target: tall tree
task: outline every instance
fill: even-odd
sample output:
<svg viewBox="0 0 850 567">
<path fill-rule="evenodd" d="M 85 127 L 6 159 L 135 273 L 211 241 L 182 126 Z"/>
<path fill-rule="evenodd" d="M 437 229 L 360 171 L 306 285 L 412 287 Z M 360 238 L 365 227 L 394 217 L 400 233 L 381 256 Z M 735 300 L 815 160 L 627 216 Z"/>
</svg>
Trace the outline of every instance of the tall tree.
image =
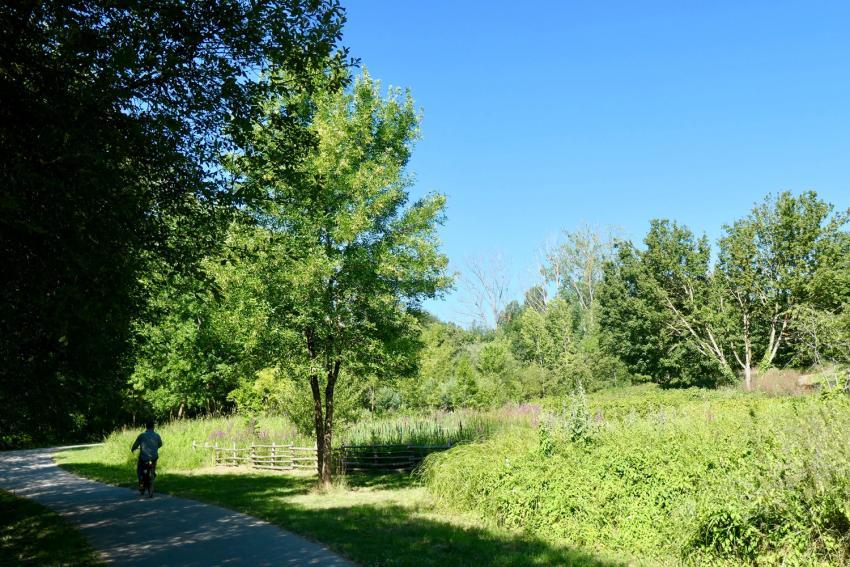
<svg viewBox="0 0 850 567">
<path fill-rule="evenodd" d="M 746 388 L 751 388 L 753 367 L 770 367 L 784 349 L 789 357 L 794 327 L 792 319 L 799 306 L 835 303 L 834 290 L 830 292 L 821 284 L 825 281 L 837 282 L 843 278 L 835 272 L 844 263 L 847 235 L 842 229 L 849 219 L 847 213 L 833 215 L 833 206 L 818 198 L 815 192 L 807 192 L 795 197 L 787 191 L 775 197 L 768 197 L 746 217 L 725 228 L 725 235 L 720 240 L 718 279 L 725 302 L 727 344 L 744 375 Z"/>
<path fill-rule="evenodd" d="M 364 72 L 347 91 L 292 98 L 271 98 L 266 105 L 266 118 L 255 126 L 245 153 L 234 158 L 233 166 L 241 178 L 241 191 L 266 196 L 254 210 L 257 226 L 247 232 L 261 255 L 255 265 L 260 279 L 258 302 L 262 302 L 268 321 L 266 332 L 272 336 L 269 360 L 282 366 L 297 363 L 312 394 L 314 424 L 318 454 L 318 471 L 323 485 L 330 483 L 334 417 L 334 394 L 341 370 L 371 373 L 410 354 L 419 329 L 416 314 L 421 299 L 436 296 L 451 283 L 445 272 L 447 260 L 438 250 L 436 227 L 442 220 L 445 198 L 434 194 L 409 205 L 405 170 L 420 123 L 410 95 L 393 89 L 382 99 L 379 85 Z M 278 161 L 283 147 L 278 116 L 297 108 L 317 143 L 293 171 Z"/>
<path fill-rule="evenodd" d="M 335 51 L 344 17 L 336 0 L 202 0 L 195 2 L 60 0 L 24 0 L 0 5 L 0 260 L 5 268 L 0 300 L 0 398 L 6 410 L 0 416 L 0 432 L 4 438 L 47 437 L 101 431 L 115 420 L 126 375 L 124 362 L 132 321 L 142 308 L 147 290 L 138 280 L 152 265 L 171 272 L 191 266 L 213 244 L 230 185 L 217 164 L 220 152 L 236 139 L 257 112 L 256 98 L 261 94 L 310 84 L 316 69 L 343 68 L 345 51 Z M 292 84 L 272 80 L 271 69 L 289 69 Z"/>
<path fill-rule="evenodd" d="M 843 312 L 850 293 L 850 277 L 846 274 L 850 261 L 850 238 L 845 228 L 849 218 L 846 212 L 834 213 L 833 206 L 819 199 L 815 193 L 809 192 L 796 196 L 786 192 L 766 199 L 747 216 L 726 227 L 720 242 L 717 266 L 712 266 L 707 238 L 695 238 L 689 229 L 667 221 L 653 221 L 642 251 L 623 243 L 617 261 L 608 264 L 602 296 L 602 324 L 606 346 L 639 373 L 644 373 L 661 383 L 701 374 L 710 376 L 743 374 L 745 387 L 751 388 L 754 370 L 781 362 L 819 361 L 823 353 L 841 357 Z"/>
<path fill-rule="evenodd" d="M 493 329 L 497 327 L 501 316 L 506 306 L 511 286 L 511 277 L 510 268 L 504 257 L 500 254 L 494 254 L 489 257 L 478 256 L 467 259 L 465 272 L 461 280 L 464 297 L 463 301 L 467 306 L 468 310 L 467 314 L 474 325 L 479 325 L 484 329 Z"/>
<path fill-rule="evenodd" d="M 655 284 L 653 289 L 654 299 L 669 316 L 667 331 L 689 343 L 707 359 L 713 361 L 722 371 L 729 374 L 731 367 L 722 345 L 722 337 L 718 334 L 714 301 L 716 297 L 711 266 L 709 240 L 704 236 L 697 238 L 688 227 L 662 220 L 652 221 L 650 230 L 645 240 L 646 249 L 641 255 L 642 266 Z"/>
<path fill-rule="evenodd" d="M 612 230 L 605 232 L 595 227 L 584 225 L 573 231 L 563 231 L 563 241 L 548 248 L 544 253 L 545 259 L 540 271 L 547 283 L 553 283 L 559 293 L 565 294 L 577 307 L 581 316 L 582 332 L 593 332 L 596 324 L 595 311 L 599 287 L 602 282 L 606 263 L 613 258 L 616 239 Z"/>
<path fill-rule="evenodd" d="M 709 244 L 705 237 L 698 238 L 686 227 L 664 220 L 654 220 L 644 241 L 645 249 L 639 250 L 629 243 L 620 243 L 617 260 L 607 265 L 604 284 L 601 290 L 601 325 L 603 333 L 603 344 L 610 353 L 621 358 L 636 373 L 663 384 L 703 384 L 715 382 L 721 374 L 731 374 L 731 368 L 719 334 L 714 308 L 716 296 L 712 279 Z"/>
</svg>

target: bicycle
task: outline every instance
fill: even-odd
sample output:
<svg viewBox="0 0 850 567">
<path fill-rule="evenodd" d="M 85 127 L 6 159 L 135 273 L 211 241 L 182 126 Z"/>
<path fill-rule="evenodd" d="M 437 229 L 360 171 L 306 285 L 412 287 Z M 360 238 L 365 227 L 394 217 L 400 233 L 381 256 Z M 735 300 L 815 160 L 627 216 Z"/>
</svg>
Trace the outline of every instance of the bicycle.
<svg viewBox="0 0 850 567">
<path fill-rule="evenodd" d="M 139 490 L 142 497 L 147 493 L 149 498 L 153 498 L 154 492 L 154 481 L 156 477 L 155 468 L 155 462 L 148 460 L 141 462 L 141 474 Z"/>
</svg>

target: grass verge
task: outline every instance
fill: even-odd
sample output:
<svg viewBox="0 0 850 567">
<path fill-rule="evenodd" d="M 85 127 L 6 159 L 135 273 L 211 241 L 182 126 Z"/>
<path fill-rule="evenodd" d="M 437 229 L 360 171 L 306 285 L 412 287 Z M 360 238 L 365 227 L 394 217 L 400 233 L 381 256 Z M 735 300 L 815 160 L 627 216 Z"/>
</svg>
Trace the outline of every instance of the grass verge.
<svg viewBox="0 0 850 567">
<path fill-rule="evenodd" d="M 8 492 L 0 490 L 0 563 L 20 565 L 60 565 L 91 566 L 103 564 L 90 544 L 74 526 L 49 509 L 33 501 L 18 497 Z"/>
</svg>

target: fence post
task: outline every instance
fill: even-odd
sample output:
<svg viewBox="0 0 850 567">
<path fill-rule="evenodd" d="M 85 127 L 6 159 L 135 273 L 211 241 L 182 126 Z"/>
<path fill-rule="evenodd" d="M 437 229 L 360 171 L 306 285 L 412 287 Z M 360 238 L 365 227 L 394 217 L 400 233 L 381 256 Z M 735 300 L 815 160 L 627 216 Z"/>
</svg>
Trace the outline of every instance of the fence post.
<svg viewBox="0 0 850 567">
<path fill-rule="evenodd" d="M 251 450 L 251 467 L 254 468 L 256 461 L 256 448 L 254 443 L 252 441 Z"/>
<path fill-rule="evenodd" d="M 236 444 L 234 441 L 232 444 L 232 465 L 235 466 L 238 464 L 237 457 L 236 448 Z"/>
<path fill-rule="evenodd" d="M 271 452 L 271 464 L 272 468 L 277 466 L 276 457 L 276 448 L 274 440 L 272 443 Z"/>
<path fill-rule="evenodd" d="M 213 458 L 214 462 L 214 466 L 218 466 L 219 464 L 219 453 L 218 444 L 217 441 L 214 445 Z"/>
</svg>

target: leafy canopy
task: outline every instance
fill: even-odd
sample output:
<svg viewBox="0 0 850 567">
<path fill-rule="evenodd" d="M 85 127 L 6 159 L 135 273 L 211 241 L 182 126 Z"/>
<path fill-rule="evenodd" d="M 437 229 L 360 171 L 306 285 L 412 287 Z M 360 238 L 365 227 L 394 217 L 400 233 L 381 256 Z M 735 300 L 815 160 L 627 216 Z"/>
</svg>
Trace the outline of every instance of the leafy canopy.
<svg viewBox="0 0 850 567">
<path fill-rule="evenodd" d="M 221 151 L 239 144 L 260 110 L 257 102 L 271 93 L 316 88 L 316 69 L 329 69 L 329 83 L 344 83 L 346 52 L 336 48 L 345 16 L 336 0 L 202 0 L 191 2 L 106 2 L 90 0 L 25 1 L 0 5 L 0 218 L 0 251 L 5 277 L 0 293 L 0 361 L 0 398 L 7 409 L 0 417 L 0 434 L 15 442 L 102 433 L 120 419 L 133 321 L 147 317 L 146 300 L 175 272 L 187 272 L 219 242 L 220 228 L 230 212 L 231 186 L 218 163 Z M 288 136 L 297 139 L 300 124 L 288 121 Z M 288 81 L 275 80 L 283 69 Z"/>
</svg>

